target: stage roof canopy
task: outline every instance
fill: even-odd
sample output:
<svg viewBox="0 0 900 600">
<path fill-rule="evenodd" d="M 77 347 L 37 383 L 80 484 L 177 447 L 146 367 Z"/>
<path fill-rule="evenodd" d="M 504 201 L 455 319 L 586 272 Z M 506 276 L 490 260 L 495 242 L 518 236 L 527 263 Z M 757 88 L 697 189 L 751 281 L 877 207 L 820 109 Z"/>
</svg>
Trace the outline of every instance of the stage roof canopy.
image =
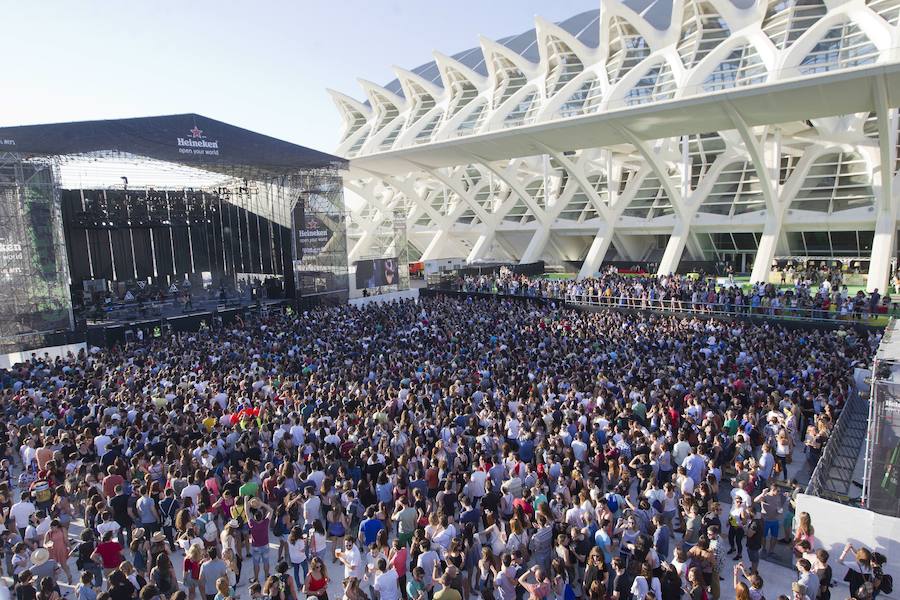
<svg viewBox="0 0 900 600">
<path fill-rule="evenodd" d="M 162 116 L 7 127 L 0 127 L 0 150 L 28 155 L 55 156 L 83 155 L 107 151 L 134 155 L 198 168 L 233 176 L 260 178 L 292 174 L 311 169 L 332 168 L 346 168 L 347 161 L 341 158 L 241 128 L 196 114 Z"/>
</svg>

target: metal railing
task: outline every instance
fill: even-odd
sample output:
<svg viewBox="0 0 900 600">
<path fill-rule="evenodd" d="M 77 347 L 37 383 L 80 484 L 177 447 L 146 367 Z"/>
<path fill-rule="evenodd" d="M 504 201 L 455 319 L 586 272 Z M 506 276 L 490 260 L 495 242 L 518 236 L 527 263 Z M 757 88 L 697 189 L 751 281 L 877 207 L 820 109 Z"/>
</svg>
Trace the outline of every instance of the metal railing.
<svg viewBox="0 0 900 600">
<path fill-rule="evenodd" d="M 900 346 L 897 335 L 900 328 L 896 320 L 892 320 L 885 333 L 873 364 L 869 410 L 867 421 L 868 426 L 865 447 L 862 501 L 865 507 L 877 513 L 900 517 Z"/>
<path fill-rule="evenodd" d="M 755 306 L 748 304 L 739 304 L 695 302 L 685 300 L 653 299 L 624 296 L 611 296 L 579 295 L 527 288 L 522 288 L 512 291 L 494 287 L 488 288 L 480 286 L 460 286 L 443 282 L 438 284 L 429 284 L 429 289 L 452 292 L 560 301 L 576 305 L 622 309 L 641 310 L 725 317 L 743 316 L 833 324 L 848 323 L 867 325 L 880 325 L 872 322 L 875 318 L 893 315 L 895 312 L 870 314 L 867 310 L 842 315 L 833 308 L 827 310 L 820 308 Z"/>
<path fill-rule="evenodd" d="M 856 504 L 861 497 L 851 497 L 850 490 L 853 484 L 853 477 L 859 457 L 865 443 L 868 418 L 868 402 L 860 396 L 857 389 L 851 386 L 849 396 L 831 433 L 820 458 L 815 466 L 806 489 L 807 494 L 846 504 Z"/>
</svg>

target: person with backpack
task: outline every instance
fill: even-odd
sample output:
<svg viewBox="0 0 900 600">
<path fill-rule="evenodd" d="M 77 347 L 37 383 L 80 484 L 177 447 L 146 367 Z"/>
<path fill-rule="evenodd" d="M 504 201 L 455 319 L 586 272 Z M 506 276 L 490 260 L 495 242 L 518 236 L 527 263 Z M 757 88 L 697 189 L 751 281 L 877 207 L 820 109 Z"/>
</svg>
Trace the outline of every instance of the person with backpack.
<svg viewBox="0 0 900 600">
<path fill-rule="evenodd" d="M 873 586 L 873 600 L 881 593 L 890 594 L 893 592 L 893 580 L 890 574 L 884 573 L 883 568 L 887 560 L 885 556 L 878 552 L 872 552 Z"/>
<path fill-rule="evenodd" d="M 851 543 L 846 543 L 838 561 L 848 568 L 843 580 L 849 584 L 851 597 L 857 600 L 871 600 L 873 589 L 873 576 L 872 553 L 866 548 L 856 549 Z M 848 559 L 847 555 L 852 552 L 854 557 Z"/>
<path fill-rule="evenodd" d="M 161 523 L 162 531 L 166 537 L 170 547 L 175 547 L 175 518 L 182 505 L 176 497 L 175 492 L 172 488 L 166 488 L 164 497 L 159 504 L 159 511 L 161 515 Z"/>
</svg>

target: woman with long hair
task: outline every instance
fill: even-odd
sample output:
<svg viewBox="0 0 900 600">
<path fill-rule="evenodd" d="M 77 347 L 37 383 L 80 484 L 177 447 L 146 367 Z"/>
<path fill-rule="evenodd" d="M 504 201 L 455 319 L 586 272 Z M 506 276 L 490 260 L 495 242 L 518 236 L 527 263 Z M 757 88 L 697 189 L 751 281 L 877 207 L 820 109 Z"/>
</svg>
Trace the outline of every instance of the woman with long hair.
<svg viewBox="0 0 900 600">
<path fill-rule="evenodd" d="M 239 582 L 242 568 L 243 558 L 240 545 L 239 532 L 240 526 L 237 520 L 231 519 L 227 521 L 220 534 L 220 541 L 223 551 L 228 550 L 232 552 L 235 559 L 236 567 L 236 578 Z"/>
<path fill-rule="evenodd" d="M 321 558 L 315 555 L 310 561 L 310 568 L 303 587 L 303 592 L 307 598 L 312 596 L 320 600 L 328 600 L 328 595 L 327 590 L 329 581 L 329 577 L 327 571 Z"/>
<path fill-rule="evenodd" d="M 865 548 L 855 548 L 852 544 L 847 543 L 844 548 L 838 560 L 845 566 L 849 568 L 845 578 L 849 585 L 851 598 L 860 598 L 860 589 L 867 583 L 872 582 L 873 576 L 873 571 L 872 552 Z M 847 555 L 852 552 L 854 557 L 848 559 Z"/>
<path fill-rule="evenodd" d="M 708 597 L 702 571 L 697 567 L 693 567 L 688 572 L 688 582 L 685 590 L 691 600 L 707 600 Z"/>
<path fill-rule="evenodd" d="M 73 581 L 71 572 L 68 565 L 68 560 L 70 552 L 67 533 L 59 518 L 55 518 L 51 521 L 50 528 L 45 535 L 43 541 L 44 547 L 49 548 L 50 558 L 56 560 L 66 576 L 67 583 L 71 585 Z"/>
<path fill-rule="evenodd" d="M 354 576 L 344 579 L 344 593 L 343 600 L 369 600 L 368 596 L 360 587 L 359 578 Z"/>
<path fill-rule="evenodd" d="M 783 427 L 776 436 L 775 460 L 777 468 L 775 469 L 782 475 L 784 480 L 788 480 L 787 469 L 787 464 L 791 461 L 791 457 L 793 449 L 793 441 L 787 432 Z"/>
<path fill-rule="evenodd" d="M 204 596 L 203 591 L 200 585 L 199 575 L 201 564 L 203 560 L 203 551 L 201 546 L 195 544 L 190 547 L 183 561 L 183 583 L 188 595 L 188 600 L 194 600 L 194 594 L 196 589 L 200 599 L 204 600 Z"/>
<path fill-rule="evenodd" d="M 811 517 L 808 512 L 801 512 L 797 515 L 798 523 L 795 532 L 793 542 L 794 553 L 797 558 L 801 557 L 803 553 L 802 547 L 808 547 L 811 551 L 815 545 L 814 528 L 811 521 Z"/>
<path fill-rule="evenodd" d="M 301 587 L 305 579 L 308 568 L 306 537 L 301 526 L 294 526 L 288 537 L 288 553 L 294 576 L 297 587 Z"/>
<path fill-rule="evenodd" d="M 69 526 L 74 517 L 75 512 L 70 499 L 68 490 L 65 485 L 58 485 L 55 490 L 55 495 L 50 514 L 55 516 L 60 522 L 67 536 L 68 536 Z"/>
<path fill-rule="evenodd" d="M 340 500 L 339 496 L 335 496 L 326 515 L 327 527 L 327 534 L 328 538 L 332 543 L 335 550 L 343 548 L 343 541 L 350 526 L 350 520 Z M 338 563 L 338 558 L 334 554 L 332 563 Z"/>
<path fill-rule="evenodd" d="M 166 552 L 158 555 L 155 566 L 150 572 L 150 582 L 156 586 L 163 595 L 167 597 L 172 593 L 177 590 L 177 580 L 175 571 L 170 559 Z"/>
<path fill-rule="evenodd" d="M 478 563 L 478 571 L 479 575 L 478 582 L 478 589 L 482 600 L 494 600 L 494 578 L 496 574 L 497 566 L 496 559 L 492 551 L 490 546 L 482 546 L 481 551 L 481 557 Z"/>
<path fill-rule="evenodd" d="M 61 596 L 55 581 L 52 577 L 46 576 L 41 579 L 37 596 L 37 600 L 61 600 Z"/>
</svg>

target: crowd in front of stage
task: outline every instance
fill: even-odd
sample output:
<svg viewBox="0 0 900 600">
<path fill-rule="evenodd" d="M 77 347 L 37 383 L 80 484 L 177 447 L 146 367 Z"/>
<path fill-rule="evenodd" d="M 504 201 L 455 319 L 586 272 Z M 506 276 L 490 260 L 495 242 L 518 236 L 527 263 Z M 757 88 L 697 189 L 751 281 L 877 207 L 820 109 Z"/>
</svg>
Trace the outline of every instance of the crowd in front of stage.
<svg viewBox="0 0 900 600">
<path fill-rule="evenodd" d="M 846 564 L 852 598 L 870 600 L 891 586 L 878 552 L 849 547 L 837 556 L 818 541 L 819 524 L 796 510 L 797 474 L 815 464 L 850 393 L 853 368 L 867 366 L 881 336 L 851 329 L 801 330 L 748 322 L 620 311 L 583 312 L 509 300 L 437 297 L 408 302 L 320 308 L 297 314 L 276 311 L 194 333 L 180 333 L 57 359 L 37 357 L 0 374 L 0 516 L 4 582 L 0 598 L 55 600 L 225 600 L 229 598 L 387 600 L 679 600 L 760 599 L 829 600 L 840 563 Z M 767 585 L 762 562 L 780 553 L 797 569 L 794 584 L 784 590 Z M 533 286 L 562 285 L 511 279 L 499 285 Z M 663 293 L 685 280 L 660 281 Z"/>
</svg>

